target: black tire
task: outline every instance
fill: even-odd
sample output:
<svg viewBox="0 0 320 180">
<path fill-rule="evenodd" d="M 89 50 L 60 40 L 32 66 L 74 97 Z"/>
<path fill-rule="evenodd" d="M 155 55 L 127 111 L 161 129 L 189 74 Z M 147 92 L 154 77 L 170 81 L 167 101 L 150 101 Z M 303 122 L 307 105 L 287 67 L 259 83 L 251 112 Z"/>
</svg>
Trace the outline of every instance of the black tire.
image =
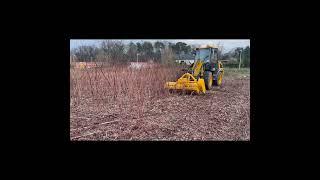
<svg viewBox="0 0 320 180">
<path fill-rule="evenodd" d="M 204 78 L 206 90 L 210 90 L 212 88 L 213 80 L 212 72 L 210 71 L 205 71 L 204 74 Z"/>
<path fill-rule="evenodd" d="M 214 86 L 221 86 L 222 82 L 223 75 L 222 72 L 218 72 L 215 79 L 217 79 L 213 81 Z M 218 79 L 220 75 L 222 76 L 221 79 L 221 84 L 218 83 Z"/>
</svg>

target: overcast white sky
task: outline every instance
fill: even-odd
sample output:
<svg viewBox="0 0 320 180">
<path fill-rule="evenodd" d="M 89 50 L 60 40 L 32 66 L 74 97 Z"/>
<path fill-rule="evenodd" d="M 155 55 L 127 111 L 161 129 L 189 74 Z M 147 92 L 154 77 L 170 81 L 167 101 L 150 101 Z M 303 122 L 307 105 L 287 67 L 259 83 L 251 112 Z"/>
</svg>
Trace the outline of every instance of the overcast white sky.
<svg viewBox="0 0 320 180">
<path fill-rule="evenodd" d="M 126 44 L 131 42 L 129 41 L 133 41 L 134 43 L 138 42 L 149 41 L 153 43 L 157 41 L 166 41 L 174 43 L 179 42 L 184 42 L 189 45 L 193 44 L 197 45 L 204 44 L 213 44 L 217 45 L 219 43 L 223 46 L 226 52 L 236 47 L 243 47 L 250 46 L 250 39 L 173 39 L 142 39 L 144 40 L 136 39 L 132 39 L 128 40 L 126 39 L 122 39 L 122 41 Z M 70 40 L 70 49 L 72 49 L 82 45 L 94 45 L 99 46 L 102 40 L 97 39 L 93 40 L 81 39 L 76 39 L 74 40 Z"/>
</svg>

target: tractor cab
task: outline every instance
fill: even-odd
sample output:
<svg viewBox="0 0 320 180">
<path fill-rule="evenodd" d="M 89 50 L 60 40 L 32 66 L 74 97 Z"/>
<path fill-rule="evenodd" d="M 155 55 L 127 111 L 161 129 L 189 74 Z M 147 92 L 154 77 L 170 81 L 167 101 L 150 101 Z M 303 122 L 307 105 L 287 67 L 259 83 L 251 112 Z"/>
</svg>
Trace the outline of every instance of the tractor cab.
<svg viewBox="0 0 320 180">
<path fill-rule="evenodd" d="M 202 70 L 206 71 L 210 71 L 214 73 L 215 73 L 217 69 L 219 69 L 221 63 L 218 60 L 218 47 L 213 45 L 205 45 L 194 49 L 194 63 L 189 67 L 191 68 L 190 72 L 195 75 L 199 74 L 197 73 L 192 73 L 198 64 L 198 66 L 203 66 L 204 69 Z"/>
<path fill-rule="evenodd" d="M 212 84 L 220 86 L 221 84 L 222 77 L 224 72 L 222 63 L 218 59 L 218 47 L 213 45 L 204 45 L 195 49 L 194 53 L 195 59 L 194 63 L 190 68 L 189 73 L 193 75 L 193 76 L 197 78 L 195 79 L 204 78 L 206 86 L 207 89 L 211 89 Z"/>
<path fill-rule="evenodd" d="M 214 46 L 210 45 L 205 45 L 207 46 L 202 46 L 198 48 L 196 48 L 194 53 L 195 57 L 195 61 L 199 60 L 204 62 L 207 63 L 212 62 L 216 62 L 218 59 L 218 48 Z"/>
</svg>

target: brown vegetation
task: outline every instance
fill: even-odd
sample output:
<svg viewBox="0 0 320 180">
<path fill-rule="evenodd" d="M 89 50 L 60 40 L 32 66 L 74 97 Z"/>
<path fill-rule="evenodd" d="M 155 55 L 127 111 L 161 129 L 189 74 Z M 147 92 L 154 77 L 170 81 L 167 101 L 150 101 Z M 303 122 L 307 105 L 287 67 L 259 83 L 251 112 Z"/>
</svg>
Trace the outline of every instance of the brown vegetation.
<svg viewBox="0 0 320 180">
<path fill-rule="evenodd" d="M 250 77 L 229 76 L 225 77 L 223 86 L 209 91 L 204 95 L 171 94 L 163 88 L 166 81 L 175 81 L 181 74 L 180 68 L 161 65 L 156 65 L 152 67 L 136 69 L 125 66 L 104 67 L 89 69 L 70 69 L 70 97 L 71 101 L 70 132 L 70 139 L 75 140 L 193 140 L 249 140 L 250 136 L 250 120 L 249 116 L 250 112 Z"/>
</svg>

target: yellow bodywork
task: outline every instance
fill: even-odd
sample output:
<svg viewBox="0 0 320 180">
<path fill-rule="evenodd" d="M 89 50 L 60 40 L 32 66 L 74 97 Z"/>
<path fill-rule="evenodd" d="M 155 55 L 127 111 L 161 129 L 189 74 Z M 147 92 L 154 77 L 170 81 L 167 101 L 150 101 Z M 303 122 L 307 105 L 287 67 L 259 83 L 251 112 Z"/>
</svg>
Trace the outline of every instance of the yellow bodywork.
<svg viewBox="0 0 320 180">
<path fill-rule="evenodd" d="M 203 62 L 199 60 L 195 62 L 192 68 L 194 78 L 195 77 L 196 77 L 201 73 L 203 73 L 203 68 L 202 64 L 203 66 Z"/>
<path fill-rule="evenodd" d="M 193 91 L 198 93 L 199 94 L 200 92 L 205 93 L 206 91 L 204 79 L 200 78 L 199 80 L 195 79 L 190 73 L 186 73 L 180 77 L 177 81 L 178 82 L 168 82 L 165 84 L 165 88 L 170 89 L 176 90 L 180 90 Z"/>
<path fill-rule="evenodd" d="M 79 67 L 81 69 L 85 69 L 85 64 L 82 62 L 80 62 Z"/>
</svg>

